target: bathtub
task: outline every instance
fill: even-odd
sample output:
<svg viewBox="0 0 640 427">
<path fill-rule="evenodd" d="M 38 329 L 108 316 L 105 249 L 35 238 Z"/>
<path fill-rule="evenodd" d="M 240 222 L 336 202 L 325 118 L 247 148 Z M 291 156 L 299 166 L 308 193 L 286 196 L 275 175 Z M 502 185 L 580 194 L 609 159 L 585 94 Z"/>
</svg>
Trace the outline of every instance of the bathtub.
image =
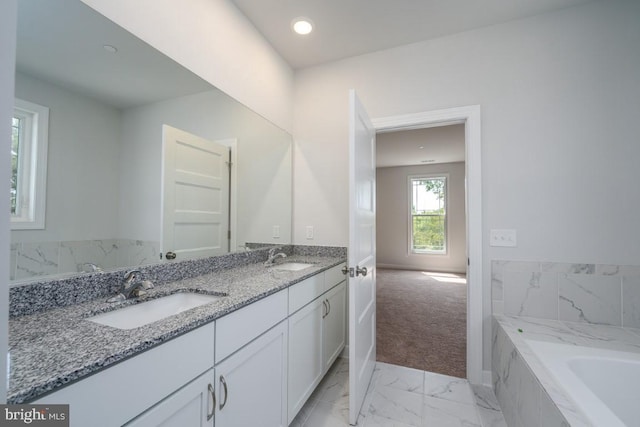
<svg viewBox="0 0 640 427">
<path fill-rule="evenodd" d="M 640 427 L 640 354 L 539 341 L 525 340 L 535 355 L 549 371 L 557 383 L 572 400 L 585 417 L 596 427 Z"/>
</svg>

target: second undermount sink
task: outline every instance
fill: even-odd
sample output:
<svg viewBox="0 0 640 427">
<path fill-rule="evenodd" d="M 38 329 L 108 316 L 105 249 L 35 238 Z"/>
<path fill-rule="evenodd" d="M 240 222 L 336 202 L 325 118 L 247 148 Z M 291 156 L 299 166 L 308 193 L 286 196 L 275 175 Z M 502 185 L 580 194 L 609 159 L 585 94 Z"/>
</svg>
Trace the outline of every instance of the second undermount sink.
<svg viewBox="0 0 640 427">
<path fill-rule="evenodd" d="M 285 263 L 280 264 L 276 264 L 272 267 L 277 270 L 290 271 L 297 271 L 305 269 L 313 266 L 314 264 L 298 262 L 287 262 Z"/>
<path fill-rule="evenodd" d="M 126 330 L 140 327 L 196 307 L 216 301 L 225 297 L 221 296 L 203 294 L 188 292 L 180 292 L 174 294 L 118 309 L 91 317 L 87 318 L 87 320 L 100 324 Z"/>
</svg>

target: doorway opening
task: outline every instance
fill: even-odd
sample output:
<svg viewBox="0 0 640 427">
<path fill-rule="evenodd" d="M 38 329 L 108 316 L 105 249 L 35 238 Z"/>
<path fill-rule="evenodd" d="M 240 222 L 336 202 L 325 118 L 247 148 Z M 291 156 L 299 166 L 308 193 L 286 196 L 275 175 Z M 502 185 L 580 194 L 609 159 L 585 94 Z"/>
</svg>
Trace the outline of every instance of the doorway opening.
<svg viewBox="0 0 640 427">
<path fill-rule="evenodd" d="M 466 379 L 466 271 L 467 267 L 466 244 L 465 173 L 465 124 L 452 125 L 379 133 L 376 138 L 377 238 L 381 244 L 376 249 L 377 259 L 377 361 Z"/>
<path fill-rule="evenodd" d="M 452 125 L 464 125 L 464 172 L 465 192 L 464 196 L 466 249 L 466 292 L 467 296 L 466 307 L 466 377 L 472 384 L 482 384 L 487 375 L 483 375 L 482 366 L 482 241 L 481 178 L 481 153 L 480 106 L 463 107 L 432 111 L 414 114 L 373 119 L 372 121 L 377 134 L 410 130 L 434 128 Z M 378 242 L 379 248 L 383 241 L 379 237 Z"/>
</svg>

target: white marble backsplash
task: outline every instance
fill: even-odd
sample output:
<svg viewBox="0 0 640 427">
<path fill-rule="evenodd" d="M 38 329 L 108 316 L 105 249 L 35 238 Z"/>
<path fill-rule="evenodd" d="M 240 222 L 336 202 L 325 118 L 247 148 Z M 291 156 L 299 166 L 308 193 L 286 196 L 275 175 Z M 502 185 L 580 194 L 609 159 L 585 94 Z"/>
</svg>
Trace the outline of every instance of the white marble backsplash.
<svg viewBox="0 0 640 427">
<path fill-rule="evenodd" d="M 91 271 L 90 263 L 104 270 L 126 266 L 143 265 L 158 261 L 159 257 L 159 242 L 155 242 L 125 239 L 106 239 L 102 240 L 12 243 L 10 247 L 10 280 L 17 280 L 68 273 L 87 271 Z"/>
<path fill-rule="evenodd" d="M 500 314 L 575 322 L 640 328 L 640 266 L 518 261 L 507 261 L 493 260 L 491 266 L 493 314 Z"/>
</svg>

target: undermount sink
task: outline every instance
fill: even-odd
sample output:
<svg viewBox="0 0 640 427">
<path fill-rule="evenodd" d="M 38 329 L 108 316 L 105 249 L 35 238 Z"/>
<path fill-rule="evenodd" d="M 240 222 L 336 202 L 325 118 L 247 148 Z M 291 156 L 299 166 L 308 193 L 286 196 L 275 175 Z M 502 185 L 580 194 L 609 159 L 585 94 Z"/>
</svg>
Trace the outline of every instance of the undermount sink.
<svg viewBox="0 0 640 427">
<path fill-rule="evenodd" d="M 298 262 L 286 262 L 288 263 L 276 264 L 272 267 L 277 270 L 290 271 L 297 271 L 305 269 L 313 266 L 314 264 Z"/>
<path fill-rule="evenodd" d="M 187 292 L 181 292 L 174 294 L 118 309 L 91 317 L 86 319 L 92 322 L 125 330 L 137 328 L 202 305 L 216 301 L 225 297 Z"/>
</svg>

